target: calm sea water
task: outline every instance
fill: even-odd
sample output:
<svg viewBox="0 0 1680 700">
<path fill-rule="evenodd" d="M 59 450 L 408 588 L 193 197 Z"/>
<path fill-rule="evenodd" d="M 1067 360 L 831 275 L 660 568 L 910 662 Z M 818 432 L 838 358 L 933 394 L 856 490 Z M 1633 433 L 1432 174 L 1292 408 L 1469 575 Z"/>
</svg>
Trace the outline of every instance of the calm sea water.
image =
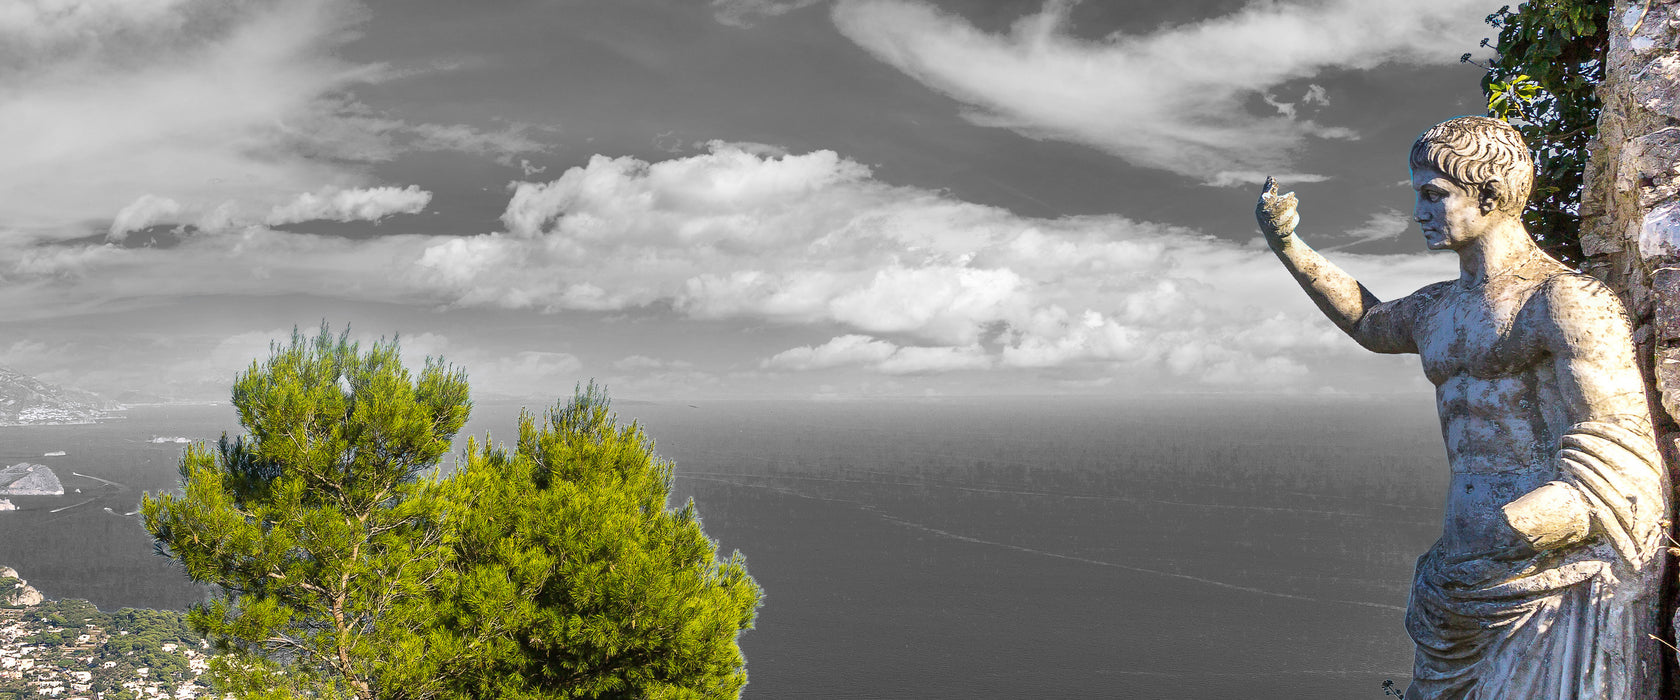
<svg viewBox="0 0 1680 700">
<path fill-rule="evenodd" d="M 678 468 L 674 502 L 691 497 L 724 553 L 738 548 L 767 594 L 756 628 L 741 637 L 750 673 L 748 698 L 1281 697 L 1382 698 L 1381 680 L 1408 678 L 1412 650 L 1401 623 L 1413 563 L 1438 534 L 1446 472 L 1432 406 L 1425 396 L 1396 400 L 1236 400 L 1220 397 L 1133 400 L 1039 399 L 956 401 L 618 403 L 620 417 L 639 419 Z M 123 418 L 96 425 L 0 428 L 0 461 L 49 463 L 67 487 L 64 497 L 12 498 L 23 510 L 0 513 L 0 564 L 12 565 L 48 596 L 88 598 L 104 608 L 132 606 L 183 608 L 205 595 L 152 550 L 134 512 L 142 492 L 174 489 L 181 444 L 149 442 L 154 437 L 209 439 L 238 425 L 227 405 L 132 408 Z M 513 436 L 517 404 L 480 403 L 466 432 L 499 440 Z"/>
</svg>

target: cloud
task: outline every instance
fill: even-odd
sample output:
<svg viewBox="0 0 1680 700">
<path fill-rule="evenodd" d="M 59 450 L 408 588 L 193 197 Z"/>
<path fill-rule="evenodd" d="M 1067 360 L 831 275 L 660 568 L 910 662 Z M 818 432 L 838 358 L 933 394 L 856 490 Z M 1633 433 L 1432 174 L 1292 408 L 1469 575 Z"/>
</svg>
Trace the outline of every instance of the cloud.
<svg viewBox="0 0 1680 700">
<path fill-rule="evenodd" d="M 889 374 L 914 374 L 985 369 L 991 365 L 992 359 L 978 344 L 960 347 L 901 347 L 894 354 L 877 365 L 876 370 Z"/>
<path fill-rule="evenodd" d="M 893 356 L 899 349 L 895 344 L 864 335 L 851 334 L 836 337 L 819 346 L 802 346 L 783 351 L 761 362 L 762 367 L 775 369 L 806 370 L 825 369 L 839 366 L 880 363 Z"/>
<path fill-rule="evenodd" d="M 861 366 L 886 374 L 920 374 L 989 368 L 994 360 L 978 345 L 960 346 L 902 346 L 866 335 L 849 334 L 835 337 L 822 345 L 794 347 L 760 361 L 760 368 L 799 371 L 808 371 L 850 366 Z"/>
<path fill-rule="evenodd" d="M 824 344 L 786 349 L 761 362 L 765 369 L 803 371 L 850 366 L 886 373 L 919 373 L 988 367 L 1097 373 L 1153 366 L 1198 381 L 1215 381 L 1242 366 L 1268 367 L 1268 376 L 1285 377 L 1301 360 L 1357 351 L 1322 319 L 1264 249 L 1224 241 L 1179 228 L 1107 216 L 1036 219 L 954 199 L 940 192 L 882 184 L 867 167 L 828 151 L 797 154 L 713 142 L 705 154 L 653 163 L 600 156 L 545 183 L 517 183 L 503 216 L 507 232 L 435 240 L 417 257 L 410 279 L 454 306 L 678 314 L 694 320 L 834 326 L 847 330 Z M 1450 262 L 1439 256 L 1343 256 L 1380 293 L 1404 293 L 1452 273 Z"/>
<path fill-rule="evenodd" d="M 418 214 L 431 201 L 432 193 L 411 185 L 405 188 L 387 187 L 352 189 L 325 188 L 317 193 L 303 193 L 290 202 L 274 207 L 264 222 L 271 226 L 317 220 L 350 221 L 376 221 L 393 214 Z"/>
<path fill-rule="evenodd" d="M 1270 92 L 1262 95 L 1263 101 L 1277 110 L 1279 114 L 1293 120 L 1297 115 L 1299 106 L 1303 105 L 1319 107 L 1329 106 L 1329 102 L 1327 90 L 1319 84 L 1311 84 L 1298 102 L 1283 102 Z"/>
<path fill-rule="evenodd" d="M 1414 220 L 1411 215 L 1392 208 L 1387 208 L 1381 211 L 1372 213 L 1363 224 L 1342 234 L 1341 237 L 1352 239 L 1348 241 L 1325 247 L 1324 251 L 1333 251 L 1364 243 L 1395 238 L 1403 234 L 1411 227 Z"/>
<path fill-rule="evenodd" d="M 823 0 L 712 0 L 711 5 L 716 20 L 726 25 L 743 28 L 749 27 L 760 18 L 778 16 L 823 2 Z"/>
<path fill-rule="evenodd" d="M 1266 97 L 1278 87 L 1335 69 L 1365 70 L 1389 63 L 1450 64 L 1487 31 L 1481 20 L 1494 6 L 1450 0 L 1397 3 L 1339 0 L 1315 2 L 1252 2 L 1233 13 L 1199 22 L 1160 28 L 1146 34 L 1114 34 L 1100 40 L 1084 40 L 1066 31 L 1073 0 L 1048 0 L 1039 12 L 1020 19 L 1007 34 L 988 33 L 924 0 L 839 0 L 831 11 L 838 30 L 883 62 L 970 107 L 966 117 L 976 124 L 1010 129 L 1031 137 L 1064 140 L 1096 147 L 1141 166 L 1156 168 L 1219 185 L 1259 182 L 1267 172 L 1293 182 L 1317 178 L 1308 174 L 1288 174 L 1293 154 L 1310 138 L 1355 138 L 1355 131 L 1298 117 L 1297 106 Z M 1255 97 L 1274 103 L 1280 113 L 1258 114 L 1249 105 Z M 1310 90 L 1300 104 L 1323 104 L 1329 98 L 1323 89 Z"/>
<path fill-rule="evenodd" d="M 186 19 L 184 10 L 192 3 L 187 0 L 11 0 L 0 7 L 0 56 L 7 58 L 6 65 L 12 65 L 44 53 L 74 53 L 87 49 L 90 40 L 97 40 L 123 30 L 141 30 L 148 34 L 179 29 Z"/>
<path fill-rule="evenodd" d="M 391 127 L 392 131 L 409 135 L 408 149 L 432 151 L 455 151 L 494 156 L 497 162 L 510 167 L 519 166 L 529 174 L 528 166 L 517 155 L 548 151 L 548 147 L 528 134 L 537 128 L 530 124 L 513 123 L 496 130 L 484 130 L 461 124 L 439 124 L 396 122 Z"/>
<path fill-rule="evenodd" d="M 25 0 L 0 4 L 0 124 L 0 148 L 9 164 L 0 180 L 0 233 L 66 239 L 105 229 L 118 238 L 130 231 L 138 208 L 122 221 L 116 216 L 147 195 L 178 205 L 168 216 L 186 224 L 199 217 L 253 220 L 298 192 L 373 186 L 364 166 L 409 150 L 448 149 L 496 155 L 539 147 L 516 127 L 486 132 L 468 126 L 415 123 L 368 108 L 351 95 L 356 87 L 393 79 L 393 72 L 382 65 L 351 62 L 334 55 L 366 15 L 350 0 L 144 0 Z"/>
<path fill-rule="evenodd" d="M 624 357 L 612 363 L 612 367 L 619 370 L 633 371 L 670 369 L 681 370 L 691 369 L 694 365 L 690 362 L 679 360 L 662 360 L 637 354 Z"/>
<path fill-rule="evenodd" d="M 176 222 L 182 209 L 181 205 L 172 199 L 145 194 L 118 212 L 108 230 L 108 240 L 121 241 L 125 239 L 128 233 L 164 223 Z"/>
<path fill-rule="evenodd" d="M 520 397 L 551 397 L 568 395 L 574 386 L 585 378 L 581 373 L 583 365 L 580 359 L 570 353 L 527 350 L 486 361 L 469 356 L 458 363 L 467 368 L 474 391 L 478 393 Z"/>
<path fill-rule="evenodd" d="M 786 340 L 769 347 L 747 334 L 727 352 L 714 344 L 667 360 L 611 349 L 616 381 L 653 393 L 670 386 L 713 386 L 723 378 L 682 361 L 750 363 L 781 374 L 849 368 L 883 375 L 930 375 L 961 370 L 981 370 L 1069 382 L 1095 382 L 1110 378 L 1246 387 L 1292 381 L 1304 368 L 1369 360 L 1321 316 L 1262 246 L 1222 240 L 1186 229 L 1110 216 L 1034 218 L 955 199 L 944 192 L 885 184 L 865 166 L 826 150 L 800 154 L 714 142 L 706 153 L 654 163 L 601 156 L 548 182 L 516 184 L 504 215 L 507 231 L 471 236 L 385 235 L 363 239 L 293 233 L 250 224 L 183 238 L 172 246 L 132 248 L 81 241 L 43 242 L 0 236 L 0 323 L 126 312 L 183 299 L 232 295 L 346 300 L 431 310 L 494 308 L 594 314 L 600 323 L 654 319 L 718 328 L 769 328 L 766 338 L 817 332 L 828 341 L 789 349 Z M 477 389 L 507 395 L 564 395 L 586 365 L 567 348 L 466 346 L 422 333 L 403 344 L 468 366 Z M 1386 299 L 1455 274 L 1450 255 L 1382 256 L 1339 254 L 1334 259 Z"/>
</svg>

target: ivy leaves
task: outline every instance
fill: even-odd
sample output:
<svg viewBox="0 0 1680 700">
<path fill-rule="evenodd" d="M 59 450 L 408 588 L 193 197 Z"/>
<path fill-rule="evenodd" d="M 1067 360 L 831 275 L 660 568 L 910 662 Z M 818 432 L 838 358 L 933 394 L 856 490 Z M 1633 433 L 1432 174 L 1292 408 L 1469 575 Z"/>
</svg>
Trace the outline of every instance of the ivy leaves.
<svg viewBox="0 0 1680 700">
<path fill-rule="evenodd" d="M 1482 86 L 1488 101 L 1488 116 L 1508 121 L 1523 134 L 1538 167 L 1533 192 L 1524 214 L 1524 224 L 1542 248 L 1569 265 L 1581 263 L 1579 206 L 1583 173 L 1588 159 L 1587 144 L 1594 137 L 1601 104 L 1594 89 L 1604 80 L 1604 60 L 1608 37 L 1609 0 L 1529 0 L 1513 11 L 1508 4 L 1486 18 L 1487 23 L 1498 29 L 1497 56 L 1486 65 Z M 1472 63 L 1471 54 L 1465 54 L 1460 61 Z"/>
<path fill-rule="evenodd" d="M 1488 84 L 1487 89 L 1489 115 L 1506 121 L 1521 117 L 1521 110 L 1526 104 L 1532 102 L 1539 94 L 1542 87 L 1525 74 L 1515 76 L 1509 80 Z"/>
</svg>

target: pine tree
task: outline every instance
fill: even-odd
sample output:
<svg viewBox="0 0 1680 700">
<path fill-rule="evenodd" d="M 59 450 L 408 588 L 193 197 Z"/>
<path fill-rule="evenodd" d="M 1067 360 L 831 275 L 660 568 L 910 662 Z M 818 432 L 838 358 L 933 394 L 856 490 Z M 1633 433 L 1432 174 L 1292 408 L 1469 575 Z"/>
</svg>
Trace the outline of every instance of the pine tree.
<svg viewBox="0 0 1680 700">
<path fill-rule="evenodd" d="M 289 346 L 273 345 L 270 359 L 238 376 L 231 398 L 247 435 L 189 447 L 180 463 L 183 493 L 148 496 L 142 502 L 143 520 L 159 551 L 183 564 L 191 580 L 214 585 L 214 598 L 190 611 L 190 623 L 222 652 L 213 669 L 220 690 L 244 697 L 354 697 L 363 700 L 390 696 L 387 678 L 406 677 L 429 620 L 415 616 L 416 606 L 445 576 L 451 553 L 435 476 L 428 475 L 468 416 L 470 405 L 464 372 L 430 359 L 417 379 L 401 365 L 396 341 L 378 343 L 364 353 L 342 333 L 335 340 L 326 326 L 311 340 L 294 331 Z"/>
<path fill-rule="evenodd" d="M 604 392 L 591 383 L 568 403 L 549 409 L 541 422 L 528 412 L 521 415 L 518 440 L 512 452 L 471 442 L 465 463 L 446 486 L 457 560 L 454 587 L 438 597 L 435 614 L 447 639 L 436 640 L 437 648 L 476 648 L 476 653 L 452 656 L 471 669 L 441 663 L 430 675 L 457 678 L 454 698 L 738 698 L 747 676 L 736 636 L 751 626 L 762 597 L 739 552 L 720 563 L 714 542 L 705 537 L 692 500 L 679 510 L 667 509 L 673 464 L 656 456 L 653 443 L 636 422 L 620 426 Z"/>
<path fill-rule="evenodd" d="M 214 598 L 191 611 L 188 621 L 222 653 L 211 666 L 217 692 L 244 698 L 354 698 L 361 700 L 548 698 L 738 698 L 747 678 L 736 637 L 751 626 L 762 596 L 738 552 L 724 562 L 703 532 L 693 503 L 667 509 L 673 471 L 638 424 L 619 426 L 604 391 L 592 385 L 546 413 L 543 422 L 524 412 L 513 451 L 472 442 L 454 473 L 444 476 L 435 468 L 470 411 L 465 373 L 430 359 L 417 379 L 402 366 L 395 340 L 365 351 L 325 328 L 312 340 L 297 334 L 237 378 L 232 397 L 247 435 L 189 447 L 180 464 L 183 492 L 145 497 L 141 512 L 160 553 L 179 561 L 193 580 L 214 585 Z"/>
</svg>

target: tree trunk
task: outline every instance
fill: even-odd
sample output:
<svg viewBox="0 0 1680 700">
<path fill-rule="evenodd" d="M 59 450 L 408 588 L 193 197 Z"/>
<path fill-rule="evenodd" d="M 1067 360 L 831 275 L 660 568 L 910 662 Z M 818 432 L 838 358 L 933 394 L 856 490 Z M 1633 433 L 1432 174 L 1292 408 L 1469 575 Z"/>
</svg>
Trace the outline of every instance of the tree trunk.
<svg viewBox="0 0 1680 700">
<path fill-rule="evenodd" d="M 1585 271 L 1602 280 L 1620 295 L 1632 318 L 1637 353 L 1647 384 L 1656 430 L 1672 479 L 1680 462 L 1680 48 L 1680 0 L 1615 0 L 1608 23 L 1609 39 L 1604 83 L 1597 90 L 1603 104 L 1596 138 L 1591 144 L 1580 210 Z M 1652 647 L 1664 665 L 1665 698 L 1680 698 L 1680 660 L 1672 647 Z M 1680 594 L 1671 559 L 1670 574 L 1662 599 L 1662 619 L 1680 623 L 1675 614 Z M 1675 624 L 1665 624 L 1668 645 L 1674 643 Z"/>
</svg>

